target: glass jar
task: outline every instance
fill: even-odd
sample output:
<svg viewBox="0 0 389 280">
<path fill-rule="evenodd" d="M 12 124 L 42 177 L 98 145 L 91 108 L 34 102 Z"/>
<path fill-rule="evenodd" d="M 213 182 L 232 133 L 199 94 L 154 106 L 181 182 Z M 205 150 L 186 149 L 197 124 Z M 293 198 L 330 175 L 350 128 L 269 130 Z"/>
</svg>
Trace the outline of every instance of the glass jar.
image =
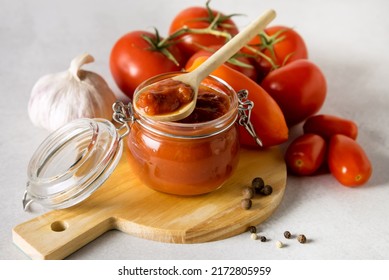
<svg viewBox="0 0 389 280">
<path fill-rule="evenodd" d="M 222 80 L 214 77 L 208 77 L 202 81 L 200 89 L 220 94 L 228 101 L 227 111 L 221 116 L 204 122 L 192 123 L 170 122 L 162 122 L 149 119 L 135 113 L 136 121 L 132 123 L 129 134 L 126 140 L 129 149 L 128 158 L 133 171 L 145 185 L 162 192 L 179 195 L 195 195 L 207 193 L 219 188 L 233 173 L 236 168 L 239 157 L 239 141 L 237 124 L 238 112 L 238 98 L 236 92 Z M 170 73 L 157 76 L 141 84 L 137 89 L 138 91 L 149 85 L 161 80 L 173 77 L 182 73 Z M 216 113 L 216 108 L 212 113 Z"/>
</svg>

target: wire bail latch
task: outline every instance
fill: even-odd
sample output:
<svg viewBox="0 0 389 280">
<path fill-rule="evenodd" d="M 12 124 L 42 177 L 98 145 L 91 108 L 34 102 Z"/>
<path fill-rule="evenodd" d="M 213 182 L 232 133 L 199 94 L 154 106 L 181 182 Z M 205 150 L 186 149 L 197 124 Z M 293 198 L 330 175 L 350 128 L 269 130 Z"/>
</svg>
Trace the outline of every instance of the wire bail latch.
<svg viewBox="0 0 389 280">
<path fill-rule="evenodd" d="M 127 105 L 120 101 L 116 101 L 112 106 L 113 112 L 113 119 L 118 123 L 123 125 L 117 129 L 118 132 L 124 130 L 124 131 L 125 132 L 120 135 L 120 139 L 122 139 L 128 135 L 130 131 L 130 127 L 129 123 L 132 124 L 135 120 L 135 119 L 131 102 Z"/>
<path fill-rule="evenodd" d="M 250 120 L 251 118 L 252 109 L 254 106 L 254 102 L 248 99 L 248 94 L 249 94 L 248 90 L 244 89 L 237 92 L 239 105 L 238 106 L 239 119 L 238 120 L 239 125 L 243 126 L 249 133 L 254 139 L 258 145 L 262 147 L 263 145 L 262 141 L 261 140 L 256 133 L 256 132 Z"/>
</svg>

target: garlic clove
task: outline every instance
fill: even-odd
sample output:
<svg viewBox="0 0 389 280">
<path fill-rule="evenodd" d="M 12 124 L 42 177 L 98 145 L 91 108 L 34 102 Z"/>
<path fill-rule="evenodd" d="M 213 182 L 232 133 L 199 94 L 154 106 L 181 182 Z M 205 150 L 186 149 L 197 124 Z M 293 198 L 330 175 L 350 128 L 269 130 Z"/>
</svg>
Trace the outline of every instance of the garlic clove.
<svg viewBox="0 0 389 280">
<path fill-rule="evenodd" d="M 79 72 L 82 66 L 85 64 L 89 63 L 94 62 L 94 57 L 86 53 L 85 53 L 82 55 L 78 56 L 71 61 L 70 67 L 68 70 L 73 76 L 77 81 L 80 81 Z"/>
<path fill-rule="evenodd" d="M 112 120 L 112 111 L 111 106 L 116 100 L 116 96 L 102 77 L 96 73 L 80 69 L 84 64 L 93 62 L 94 58 L 90 55 L 86 53 L 73 59 L 68 70 L 63 72 L 45 75 L 37 81 L 32 90 L 28 106 L 28 114 L 33 124 L 46 129 L 52 131 L 75 119 L 82 118 L 102 118 Z"/>
</svg>

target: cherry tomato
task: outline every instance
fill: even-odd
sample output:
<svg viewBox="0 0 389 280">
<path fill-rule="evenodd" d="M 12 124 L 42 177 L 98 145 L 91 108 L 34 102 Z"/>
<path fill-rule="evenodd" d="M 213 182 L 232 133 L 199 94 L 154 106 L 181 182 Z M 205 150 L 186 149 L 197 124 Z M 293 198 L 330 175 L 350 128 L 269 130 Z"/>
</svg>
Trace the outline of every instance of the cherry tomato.
<svg viewBox="0 0 389 280">
<path fill-rule="evenodd" d="M 276 66 L 281 67 L 286 64 L 299 59 L 308 59 L 308 53 L 306 45 L 301 35 L 293 29 L 285 26 L 272 26 L 265 29 L 263 33 L 259 34 L 250 41 L 247 45 L 250 46 L 256 50 L 261 52 L 272 60 Z M 257 59 L 257 64 L 258 70 L 264 78 L 272 69 L 272 65 L 260 56 Z M 247 48 L 243 48 L 243 52 L 256 55 L 253 51 Z"/>
<path fill-rule="evenodd" d="M 239 72 L 240 72 L 248 77 L 254 81 L 258 80 L 257 79 L 257 72 L 254 66 L 254 62 L 252 58 L 247 57 L 240 53 L 239 53 L 235 55 L 225 63 L 228 66 Z M 201 50 L 192 55 L 187 62 L 188 66 L 189 65 L 193 64 L 193 61 L 199 57 L 204 56 L 208 57 L 210 56 L 217 50 L 222 46 L 220 45 L 216 45 L 218 46 L 213 46 L 209 47 L 209 50 Z M 242 65 L 238 64 L 241 63 Z"/>
<path fill-rule="evenodd" d="M 181 66 L 184 62 L 182 53 L 176 46 L 172 45 L 160 47 L 156 45 L 163 39 L 156 34 L 144 31 L 133 31 L 123 36 L 116 42 L 111 51 L 110 58 L 110 70 L 117 85 L 128 97 L 132 98 L 134 91 L 139 84 L 145 80 L 156 75 L 172 71 L 177 71 L 181 70 Z M 169 59 L 169 53 L 176 61 Z"/>
<path fill-rule="evenodd" d="M 308 118 L 305 122 L 303 126 L 304 133 L 315 133 L 320 135 L 328 141 L 333 135 L 338 134 L 342 134 L 347 136 L 355 140 L 358 134 L 358 129 L 357 125 L 353 121 L 338 117 L 337 116 L 321 114 L 322 115 L 315 115 Z"/>
<path fill-rule="evenodd" d="M 288 128 L 281 110 L 277 104 L 263 88 L 246 76 L 239 72 L 225 65 L 222 65 L 211 74 L 214 75 L 225 81 L 236 91 L 247 89 L 249 93 L 248 98 L 255 103 L 251 114 L 251 121 L 257 134 L 263 143 L 263 147 L 267 147 L 277 145 L 285 142 L 288 138 Z M 240 126 L 240 143 L 244 146 L 251 148 L 257 148 L 259 147 L 252 136 L 248 133 L 244 127 Z M 186 68 L 189 72 L 197 67 L 207 59 L 207 57 L 200 57 L 193 61 L 193 65 L 187 65 Z"/>
<path fill-rule="evenodd" d="M 313 63 L 305 59 L 301 59 L 292 62 L 284 66 L 269 73 L 261 84 L 266 91 L 271 95 L 281 108 L 284 114 L 287 123 L 289 127 L 296 125 L 317 112 L 322 106 L 325 100 L 327 89 L 326 80 L 321 70 Z"/>
<path fill-rule="evenodd" d="M 214 22 L 216 17 L 220 17 L 216 21 L 211 32 L 209 29 L 207 32 L 198 34 L 190 32 L 186 32 L 182 35 L 177 37 L 177 46 L 186 54 L 188 58 L 196 52 L 202 49 L 202 47 L 206 47 L 214 45 L 223 45 L 226 41 L 227 37 L 210 34 L 210 32 L 216 33 L 220 31 L 228 33 L 232 36 L 236 35 L 239 31 L 235 23 L 230 16 L 226 16 L 218 11 L 209 8 L 209 1 L 207 1 L 206 7 L 190 7 L 183 10 L 176 15 L 172 21 L 169 30 L 170 35 L 185 27 L 192 29 L 198 30 L 207 28 Z"/>
<path fill-rule="evenodd" d="M 314 134 L 303 134 L 295 139 L 288 147 L 285 154 L 285 161 L 289 170 L 293 173 L 297 175 L 311 175 L 317 171 L 322 165 L 325 160 L 326 151 L 327 145 L 325 140 L 321 136 Z"/>
<path fill-rule="evenodd" d="M 372 166 L 370 160 L 361 146 L 353 139 L 344 135 L 337 134 L 332 136 L 330 140 L 328 156 L 328 162 L 329 168 L 332 174 L 339 182 L 345 186 L 352 187 L 360 186 L 366 183 L 372 175 Z"/>
</svg>

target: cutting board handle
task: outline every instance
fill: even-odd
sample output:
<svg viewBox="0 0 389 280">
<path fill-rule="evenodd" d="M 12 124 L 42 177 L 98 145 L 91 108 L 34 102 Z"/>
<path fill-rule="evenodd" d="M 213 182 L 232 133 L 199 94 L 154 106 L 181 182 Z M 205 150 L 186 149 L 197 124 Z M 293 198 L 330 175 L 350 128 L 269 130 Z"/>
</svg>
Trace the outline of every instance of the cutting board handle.
<svg viewBox="0 0 389 280">
<path fill-rule="evenodd" d="M 113 229 L 115 224 L 114 219 L 107 217 L 100 217 L 95 214 L 80 215 L 78 211 L 73 212 L 66 209 L 52 211 L 21 224 L 13 228 L 13 242 L 23 251 L 33 259 L 63 259 L 109 230 Z"/>
</svg>

